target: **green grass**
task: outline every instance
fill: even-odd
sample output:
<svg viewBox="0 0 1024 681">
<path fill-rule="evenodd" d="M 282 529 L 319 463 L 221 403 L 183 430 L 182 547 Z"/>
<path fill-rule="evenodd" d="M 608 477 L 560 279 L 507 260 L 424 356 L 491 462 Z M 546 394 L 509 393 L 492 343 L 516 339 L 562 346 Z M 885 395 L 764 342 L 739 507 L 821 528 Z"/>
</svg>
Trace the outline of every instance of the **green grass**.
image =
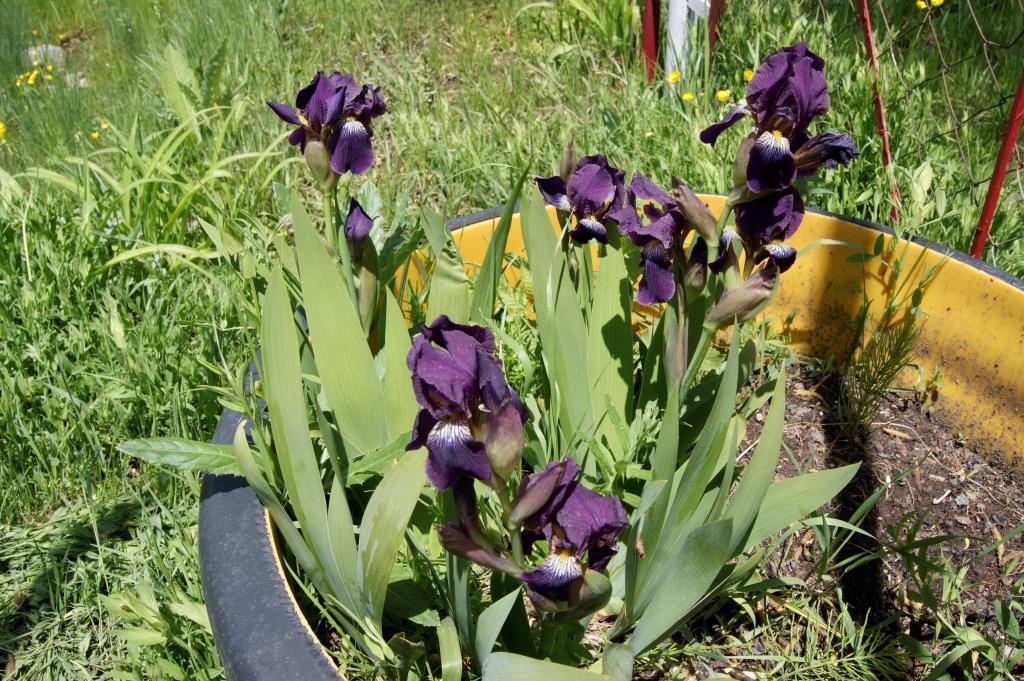
<svg viewBox="0 0 1024 681">
<path fill-rule="evenodd" d="M 665 182 L 674 173 L 704 191 L 724 191 L 731 171 L 719 152 L 698 143 L 695 132 L 729 108 L 712 97 L 717 89 L 743 90 L 742 74 L 778 45 L 804 39 L 827 57 L 833 107 L 825 124 L 852 131 L 863 153 L 854 165 L 811 180 L 808 195 L 815 206 L 889 223 L 889 183 L 881 169 L 872 106 L 872 73 L 853 43 L 860 27 L 846 2 L 729 3 L 709 83 L 703 83 L 703 63 L 685 75 L 679 91 L 694 90 L 696 101 L 687 104 L 646 82 L 635 61 L 624 66 L 580 33 L 565 33 L 550 16 L 517 12 L 525 2 L 437 1 L 426 11 L 414 0 L 342 0 L 328 10 L 316 3 L 213 1 L 7 0 L 0 9 L 0 119 L 9 131 L 0 148 L 0 377 L 0 571 L 0 649 L 18 678 L 92 678 L 118 672 L 125 678 L 201 678 L 218 673 L 211 639 L 191 605 L 201 600 L 194 554 L 197 483 L 132 463 L 113 449 L 119 442 L 142 435 L 206 436 L 221 406 L 206 385 L 224 385 L 218 366 L 236 367 L 246 360 L 247 325 L 238 303 L 249 295 L 232 262 L 151 256 L 102 269 L 109 258 L 145 244 L 177 242 L 205 252 L 212 246 L 205 224 L 240 241 L 260 241 L 278 227 L 278 187 L 306 181 L 282 139 L 286 129 L 262 104 L 266 98 L 289 100 L 317 67 L 340 68 L 383 87 L 391 110 L 378 124 L 379 163 L 370 174 L 387 206 L 402 205 L 412 217 L 427 206 L 450 216 L 499 205 L 516 170 L 528 164 L 538 174 L 553 171 L 566 140 Z M 901 70 L 883 59 L 882 90 L 888 102 L 897 180 L 904 198 L 902 227 L 963 250 L 968 247 L 985 187 L 968 185 L 989 175 L 1008 104 L 966 121 L 960 131 L 969 166 L 950 136 L 930 138 L 952 126 L 939 80 L 908 88 L 939 68 L 935 42 L 911 1 L 889 10 L 892 23 L 908 26 L 893 43 Z M 178 120 L 159 83 L 161 56 L 170 42 L 200 76 L 204 115 L 200 141 Z M 1010 177 L 992 230 L 1000 249 L 989 259 L 1016 274 L 1024 274 L 1022 198 Z M 62 32 L 70 42 L 67 65 L 54 71 L 54 87 L 15 85 L 27 46 Z M 995 87 L 982 60 L 972 58 L 950 71 L 950 95 L 959 119 L 993 102 Z M 949 63 L 980 49 L 964 5 L 951 0 L 934 17 Z M 1001 2 L 974 2 L 991 39 L 1006 43 L 1024 27 L 1024 18 Z M 1024 61 L 1024 50 L 991 50 L 1001 89 L 1010 93 Z M 17 179 L 26 194 L 16 197 L 8 177 L 40 166 L 58 175 Z M 116 604 L 140 597 L 154 610 L 133 604 L 134 615 Z M 86 77 L 85 89 L 63 85 L 70 73 Z"/>
</svg>

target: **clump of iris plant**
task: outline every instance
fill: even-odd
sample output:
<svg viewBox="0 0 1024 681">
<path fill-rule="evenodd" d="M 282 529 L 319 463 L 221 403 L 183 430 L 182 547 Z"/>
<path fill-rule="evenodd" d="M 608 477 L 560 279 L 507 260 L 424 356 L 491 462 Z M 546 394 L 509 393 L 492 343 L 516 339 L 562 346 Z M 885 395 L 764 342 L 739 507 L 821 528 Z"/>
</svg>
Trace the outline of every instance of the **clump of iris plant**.
<svg viewBox="0 0 1024 681">
<path fill-rule="evenodd" d="M 524 445 L 525 410 L 516 392 L 508 385 L 495 353 L 494 334 L 486 327 L 456 324 L 442 315 L 419 333 L 407 358 L 420 411 L 417 416 L 408 449 L 427 447 L 426 473 L 432 485 L 440 491 L 451 490 L 459 521 L 438 526 L 439 535 L 445 548 L 486 567 L 517 577 L 528 586 L 531 598 L 540 611 L 561 613 L 600 608 L 610 594 L 607 578 L 599 574 L 615 552 L 619 535 L 629 522 L 620 501 L 589 490 L 578 480 L 581 470 L 571 457 L 550 464 L 541 472 L 525 475 L 513 502 L 507 484 L 518 470 Z M 492 487 L 500 498 L 510 546 L 494 541 L 480 524 L 474 480 Z M 528 555 L 541 539 L 547 543 L 547 555 L 534 567 Z"/>
<path fill-rule="evenodd" d="M 739 147 L 735 168 L 735 187 L 729 196 L 725 213 L 735 211 L 736 232 L 745 252 L 742 283 L 737 283 L 735 274 L 727 274 L 727 289 L 710 321 L 719 325 L 735 319 L 742 320 L 756 314 L 767 302 L 779 273 L 786 271 L 796 260 L 796 250 L 784 242 L 796 232 L 805 212 L 801 196 L 794 184 L 798 177 L 813 175 L 821 167 L 831 168 L 847 164 L 859 154 L 850 134 L 832 130 L 811 135 L 810 127 L 814 119 L 828 112 L 830 103 L 822 58 L 810 50 L 804 42 L 776 50 L 759 66 L 748 83 L 745 101 L 729 112 L 723 120 L 706 128 L 699 136 L 703 142 L 714 145 L 723 132 L 746 119 L 753 127 Z"/>
<path fill-rule="evenodd" d="M 289 138 L 290 144 L 299 146 L 314 176 L 322 183 L 337 182 L 337 177 L 347 172 L 357 175 L 365 173 L 373 164 L 374 156 L 372 144 L 372 120 L 386 112 L 386 103 L 379 89 L 367 84 L 359 85 L 353 76 L 335 71 L 328 75 L 319 70 L 309 84 L 297 93 L 294 107 L 269 100 L 267 105 L 283 120 L 297 127 Z"/>
</svg>

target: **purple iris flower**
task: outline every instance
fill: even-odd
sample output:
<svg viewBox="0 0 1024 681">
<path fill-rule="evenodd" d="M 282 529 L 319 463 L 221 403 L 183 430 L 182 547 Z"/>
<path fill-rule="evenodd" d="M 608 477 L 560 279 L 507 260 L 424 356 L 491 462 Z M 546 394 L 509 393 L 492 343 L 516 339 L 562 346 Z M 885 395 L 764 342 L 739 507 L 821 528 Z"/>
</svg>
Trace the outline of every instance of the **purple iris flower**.
<svg viewBox="0 0 1024 681">
<path fill-rule="evenodd" d="M 344 226 L 345 235 L 348 239 L 360 242 L 367 237 L 373 226 L 373 220 L 365 211 L 356 199 L 352 197 Z"/>
<path fill-rule="evenodd" d="M 745 103 L 735 108 L 721 121 L 706 128 L 700 135 L 701 141 L 713 145 L 722 132 L 749 115 L 756 119 L 746 170 L 746 183 L 751 192 L 783 189 L 789 186 L 798 174 L 812 174 L 822 164 L 831 167 L 839 163 L 847 164 L 858 152 L 849 134 L 830 131 L 810 138 L 808 134 L 808 126 L 814 118 L 827 112 L 830 104 L 824 72 L 824 60 L 808 49 L 805 42 L 778 50 L 759 66 L 747 88 Z"/>
<path fill-rule="evenodd" d="M 639 303 L 646 305 L 669 302 L 675 292 L 675 280 L 673 274 L 673 264 L 674 256 L 685 235 L 686 219 L 672 198 L 647 177 L 635 173 L 630 184 L 626 205 L 608 215 L 619 224 L 620 230 L 630 238 L 641 250 L 641 262 L 644 272 L 639 285 L 636 298 Z"/>
<path fill-rule="evenodd" d="M 605 217 L 622 206 L 625 197 L 624 171 L 611 166 L 604 155 L 594 155 L 582 158 L 577 163 L 573 173 L 567 183 L 560 175 L 546 178 L 536 177 L 535 181 L 548 204 L 555 206 L 558 210 L 571 213 L 576 220 L 576 227 L 568 233 L 576 242 L 583 244 L 595 239 L 602 243 L 607 243 L 607 233 Z"/>
<path fill-rule="evenodd" d="M 358 175 L 365 173 L 372 166 L 373 158 L 371 120 L 385 113 L 386 105 L 379 89 L 368 85 L 358 85 L 352 75 L 333 72 L 328 76 L 319 70 L 310 83 L 298 92 L 294 108 L 285 104 L 268 101 L 268 105 L 281 119 L 298 127 L 289 138 L 291 145 L 298 145 L 304 153 L 308 142 L 315 141 L 324 144 L 330 156 L 330 169 L 337 174 L 348 172 Z"/>
<path fill-rule="evenodd" d="M 463 476 L 489 482 L 493 474 L 485 443 L 491 431 L 502 432 L 509 430 L 501 421 L 518 421 L 518 426 L 525 422 L 526 412 L 518 396 L 505 379 L 500 361 L 495 356 L 495 342 L 492 332 L 484 327 L 458 324 L 443 315 L 423 329 L 413 342 L 407 361 L 412 377 L 413 389 L 421 409 L 417 416 L 407 450 L 426 446 L 428 453 L 426 469 L 429 480 L 439 490 L 449 489 Z"/>
<path fill-rule="evenodd" d="M 525 477 L 513 509 L 531 511 L 522 525 L 529 534 L 547 539 L 549 553 L 539 567 L 519 575 L 534 595 L 546 600 L 567 600 L 570 585 L 585 574 L 583 558 L 587 557 L 587 568 L 595 570 L 602 570 L 614 554 L 619 536 L 629 523 L 619 498 L 603 496 L 586 488 L 578 480 L 580 469 L 570 456 L 550 464 L 542 471 Z"/>
<path fill-rule="evenodd" d="M 794 188 L 790 187 L 784 190 L 747 202 L 737 204 L 734 209 L 737 228 L 740 237 L 743 241 L 747 256 L 757 262 L 769 257 L 777 266 L 780 272 L 787 270 L 795 261 L 796 249 L 781 242 L 791 237 L 797 230 L 804 215 L 804 206 L 799 193 Z"/>
</svg>

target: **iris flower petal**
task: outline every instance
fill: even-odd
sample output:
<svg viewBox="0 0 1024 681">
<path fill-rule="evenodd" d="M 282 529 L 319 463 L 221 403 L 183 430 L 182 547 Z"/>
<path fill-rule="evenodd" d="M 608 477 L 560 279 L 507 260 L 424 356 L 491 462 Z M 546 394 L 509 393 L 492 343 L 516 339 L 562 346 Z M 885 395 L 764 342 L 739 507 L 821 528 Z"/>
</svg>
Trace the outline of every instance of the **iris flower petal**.
<svg viewBox="0 0 1024 681">
<path fill-rule="evenodd" d="M 783 240 L 792 236 L 799 226 L 804 214 L 804 206 L 799 194 L 792 186 L 785 190 L 748 202 L 737 204 L 735 210 L 737 230 L 750 252 L 755 252 L 764 245 L 775 240 Z"/>
<path fill-rule="evenodd" d="M 364 210 L 359 202 L 354 197 L 350 201 L 350 206 L 348 214 L 345 221 L 344 229 L 346 237 L 350 239 L 359 240 L 366 238 L 373 226 L 373 221 Z"/>
<path fill-rule="evenodd" d="M 299 118 L 297 113 L 294 108 L 286 104 L 271 101 L 267 101 L 267 105 L 283 120 L 288 123 L 295 125 L 301 125 L 301 121 Z"/>
<path fill-rule="evenodd" d="M 567 186 L 567 197 L 575 212 L 578 217 L 594 216 L 604 211 L 615 195 L 615 188 L 611 175 L 603 168 L 595 164 L 583 166 L 570 179 Z"/>
<path fill-rule="evenodd" d="M 545 178 L 536 177 L 535 181 L 544 198 L 546 203 L 555 207 L 559 210 L 567 212 L 571 211 L 572 207 L 569 203 L 566 191 L 566 185 L 564 180 L 559 175 Z"/>
<path fill-rule="evenodd" d="M 744 118 L 750 110 L 745 103 L 742 103 L 734 108 L 719 122 L 705 128 L 699 135 L 701 142 L 714 146 L 719 136 L 726 130 Z"/>
<path fill-rule="evenodd" d="M 491 476 L 491 467 L 482 443 L 473 439 L 468 423 L 460 420 L 438 422 L 428 435 L 426 445 L 428 452 L 426 471 L 428 479 L 439 490 L 449 489 L 463 474 L 486 482 Z"/>
<path fill-rule="evenodd" d="M 336 134 L 331 161 L 331 167 L 334 172 L 341 174 L 349 171 L 356 175 L 360 175 L 366 172 L 373 164 L 374 156 L 370 130 L 362 123 L 355 120 L 349 120 L 342 125 Z"/>
<path fill-rule="evenodd" d="M 750 150 L 746 174 L 748 188 L 753 192 L 783 189 L 791 185 L 796 176 L 796 161 L 789 147 L 789 141 L 785 136 L 766 131 L 757 138 Z"/>
<path fill-rule="evenodd" d="M 660 244 L 656 241 L 652 241 L 641 250 L 641 260 L 644 272 L 639 284 L 636 298 L 638 303 L 645 305 L 652 305 L 668 302 L 675 293 L 675 283 L 673 275 L 671 254 Z"/>
</svg>

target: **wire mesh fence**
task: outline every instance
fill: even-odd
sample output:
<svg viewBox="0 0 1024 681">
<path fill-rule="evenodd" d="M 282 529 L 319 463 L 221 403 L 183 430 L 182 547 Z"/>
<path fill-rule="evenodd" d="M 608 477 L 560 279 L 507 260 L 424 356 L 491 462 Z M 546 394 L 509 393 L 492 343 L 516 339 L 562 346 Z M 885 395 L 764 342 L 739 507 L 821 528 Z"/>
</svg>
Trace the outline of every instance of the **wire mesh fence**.
<svg viewBox="0 0 1024 681">
<path fill-rule="evenodd" d="M 863 153 L 845 184 L 852 188 L 879 186 L 885 191 L 820 187 L 819 206 L 885 222 L 965 251 L 971 248 L 1024 67 L 1024 0 L 803 0 L 793 3 L 771 2 L 734 3 L 713 0 L 711 12 L 721 11 L 714 57 L 714 77 L 720 80 L 762 57 L 766 45 L 806 40 L 827 59 L 833 96 L 834 124 L 852 131 Z M 1006 180 L 997 198 L 985 259 L 1020 276 L 1024 274 L 1024 142 L 1014 137 L 1009 150 Z M 883 149 L 877 110 L 881 106 L 891 151 Z M 869 47 L 874 47 L 875 65 L 871 60 Z M 870 31 L 865 31 L 865 15 L 870 21 Z"/>
<path fill-rule="evenodd" d="M 955 146 L 964 185 L 957 191 L 967 193 L 980 214 L 985 191 L 996 169 L 997 153 L 1011 113 L 1011 106 L 1024 65 L 1024 2 L 1017 0 L 917 0 L 911 2 L 871 2 L 880 54 L 880 67 L 891 71 L 900 87 L 885 93 L 892 103 L 915 113 L 914 118 L 931 117 L 932 124 L 911 126 L 899 152 L 914 165 L 929 158 L 937 147 Z M 1002 205 L 1001 220 L 991 240 L 992 257 L 998 259 L 1000 249 L 1024 237 L 1019 229 L 1007 230 L 1010 214 L 1019 212 L 1024 204 L 1024 157 L 1018 140 L 1014 145 L 1009 161 L 1010 181 L 1004 188 L 997 205 Z"/>
</svg>

